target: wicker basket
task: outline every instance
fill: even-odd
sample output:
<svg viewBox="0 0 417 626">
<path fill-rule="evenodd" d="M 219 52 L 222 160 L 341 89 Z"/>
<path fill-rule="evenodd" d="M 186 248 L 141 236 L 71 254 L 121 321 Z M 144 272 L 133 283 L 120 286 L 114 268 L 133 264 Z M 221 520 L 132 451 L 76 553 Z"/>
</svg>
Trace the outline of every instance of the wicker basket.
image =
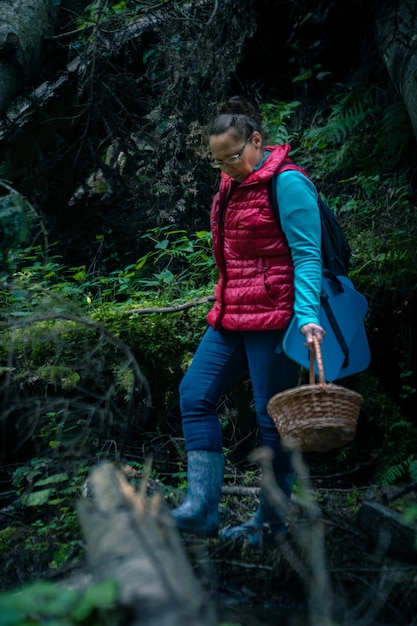
<svg viewBox="0 0 417 626">
<path fill-rule="evenodd" d="M 319 341 L 314 336 L 314 351 L 310 351 L 310 364 L 309 383 L 277 394 L 270 399 L 267 406 L 268 412 L 274 421 L 276 427 L 280 434 L 283 444 L 290 448 L 297 448 L 305 452 L 323 452 L 341 447 L 354 439 L 358 419 L 363 399 L 361 395 L 344 387 L 325 382 L 322 357 Z M 315 385 L 314 362 L 314 355 L 317 361 L 319 377 L 319 383 Z"/>
</svg>

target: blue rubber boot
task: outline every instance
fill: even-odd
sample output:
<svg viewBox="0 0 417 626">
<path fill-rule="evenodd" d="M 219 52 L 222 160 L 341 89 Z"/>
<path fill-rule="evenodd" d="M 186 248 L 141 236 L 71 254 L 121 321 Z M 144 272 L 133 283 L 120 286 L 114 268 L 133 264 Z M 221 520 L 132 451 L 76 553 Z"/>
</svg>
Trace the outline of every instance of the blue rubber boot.
<svg viewBox="0 0 417 626">
<path fill-rule="evenodd" d="M 191 533 L 203 537 L 217 537 L 219 528 L 219 504 L 224 474 L 224 454 L 215 452 L 203 450 L 201 451 L 189 451 L 188 456 L 187 475 L 188 487 L 187 494 L 183 503 L 176 509 L 171 512 L 180 531 Z"/>
<path fill-rule="evenodd" d="M 281 491 L 279 501 L 275 507 L 270 505 L 261 490 L 260 498 L 258 507 L 254 515 L 247 521 L 242 524 L 221 530 L 221 539 L 246 542 L 249 546 L 260 547 L 264 544 L 271 543 L 276 539 L 286 535 L 287 529 L 285 523 L 285 518 L 288 506 L 295 480 L 295 473 L 288 473 L 274 476 Z"/>
</svg>

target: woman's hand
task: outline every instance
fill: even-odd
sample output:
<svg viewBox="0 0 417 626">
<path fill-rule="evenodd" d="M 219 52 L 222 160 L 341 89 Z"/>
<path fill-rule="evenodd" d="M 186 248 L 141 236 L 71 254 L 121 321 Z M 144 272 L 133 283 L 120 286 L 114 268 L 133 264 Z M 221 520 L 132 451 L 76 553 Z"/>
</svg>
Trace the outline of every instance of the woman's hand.
<svg viewBox="0 0 417 626">
<path fill-rule="evenodd" d="M 313 335 L 317 337 L 320 344 L 323 342 L 324 337 L 326 333 L 324 329 L 320 325 L 313 323 L 309 323 L 304 325 L 300 328 L 300 332 L 305 336 L 306 341 L 305 345 L 310 349 L 314 348 L 313 347 Z"/>
</svg>

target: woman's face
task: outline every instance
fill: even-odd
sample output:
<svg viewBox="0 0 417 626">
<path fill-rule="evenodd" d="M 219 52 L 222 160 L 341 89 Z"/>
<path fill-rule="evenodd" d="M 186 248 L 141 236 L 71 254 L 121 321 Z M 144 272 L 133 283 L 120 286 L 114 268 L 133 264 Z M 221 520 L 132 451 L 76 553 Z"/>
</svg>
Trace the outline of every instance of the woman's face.
<svg viewBox="0 0 417 626">
<path fill-rule="evenodd" d="M 209 138 L 209 147 L 213 161 L 213 165 L 219 168 L 238 182 L 242 182 L 252 173 L 255 166 L 261 159 L 263 155 L 262 140 L 260 133 L 255 131 L 246 139 L 238 139 L 233 129 L 229 129 L 228 131 L 220 135 L 211 135 Z"/>
</svg>

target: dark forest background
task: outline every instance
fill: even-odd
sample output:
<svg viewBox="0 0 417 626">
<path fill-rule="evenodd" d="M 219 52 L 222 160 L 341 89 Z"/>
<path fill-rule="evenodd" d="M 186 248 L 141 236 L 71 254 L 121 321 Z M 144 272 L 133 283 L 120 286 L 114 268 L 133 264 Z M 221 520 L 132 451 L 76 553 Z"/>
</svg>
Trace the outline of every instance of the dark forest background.
<svg viewBox="0 0 417 626">
<path fill-rule="evenodd" d="M 0 7 L 4 23 L 20 36 L 16 46 L 0 29 L 0 80 L 7 76 L 14 89 L 0 116 L 1 325 L 0 330 L 1 437 L 0 454 L 8 499 L 25 493 L 62 463 L 76 462 L 78 477 L 71 480 L 70 496 L 74 498 L 89 466 L 104 458 L 127 458 L 140 464 L 150 454 L 155 470 L 169 482 L 185 459 L 176 389 L 203 332 L 216 276 L 211 255 L 208 213 L 219 175 L 208 164 L 204 129 L 227 97 L 238 94 L 250 97 L 259 105 L 272 142 L 290 141 L 293 159 L 306 169 L 343 224 L 353 250 L 350 277 L 369 302 L 366 325 L 373 357 L 369 370 L 342 382 L 365 397 L 355 442 L 345 449 L 311 461 L 336 472 L 360 467 L 366 476 L 382 484 L 416 481 L 417 403 L 416 191 L 417 9 L 412 1 L 236 0 L 90 2 L 79 0 L 43 1 L 50 21 L 29 48 L 23 0 Z M 246 380 L 219 406 L 229 460 L 240 465 L 257 442 L 249 384 Z M 26 576 L 9 569 L 11 583 Z M 7 11 L 18 6 L 14 19 Z M 73 517 L 68 535 L 75 534 Z"/>
</svg>

